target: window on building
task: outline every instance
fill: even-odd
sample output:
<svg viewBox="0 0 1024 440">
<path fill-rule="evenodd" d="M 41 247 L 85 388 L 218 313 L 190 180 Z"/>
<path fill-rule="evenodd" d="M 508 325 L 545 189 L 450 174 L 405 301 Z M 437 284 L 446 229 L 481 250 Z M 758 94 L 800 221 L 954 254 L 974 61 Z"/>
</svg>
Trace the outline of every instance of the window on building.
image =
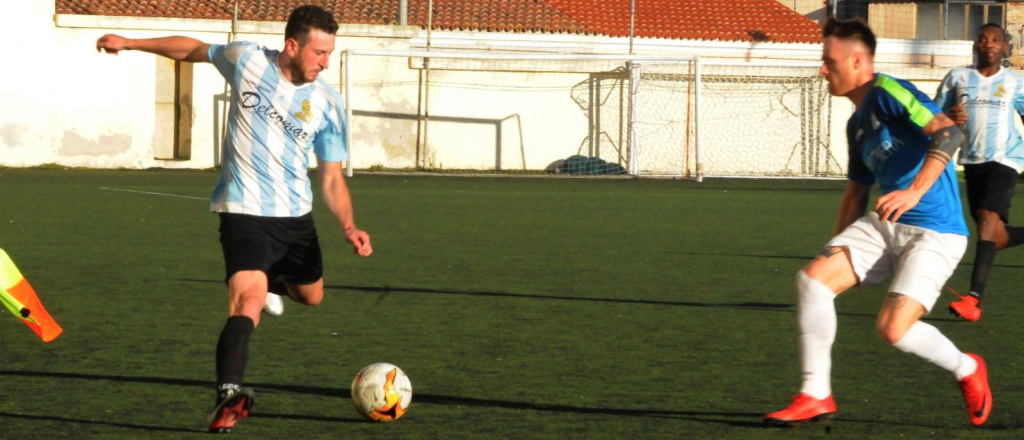
<svg viewBox="0 0 1024 440">
<path fill-rule="evenodd" d="M 916 31 L 915 39 L 974 40 L 976 30 L 982 25 L 988 23 L 994 23 L 1005 26 L 1005 4 L 992 1 L 950 1 L 948 2 L 917 2 Z M 948 12 L 946 9 L 948 3 Z"/>
</svg>

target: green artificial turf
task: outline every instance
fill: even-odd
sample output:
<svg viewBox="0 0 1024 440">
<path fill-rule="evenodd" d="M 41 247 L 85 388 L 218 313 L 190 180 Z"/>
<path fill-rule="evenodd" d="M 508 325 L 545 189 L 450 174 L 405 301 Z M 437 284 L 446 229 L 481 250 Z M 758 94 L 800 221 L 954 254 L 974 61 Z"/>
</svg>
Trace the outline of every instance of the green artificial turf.
<svg viewBox="0 0 1024 440">
<path fill-rule="evenodd" d="M 456 177 L 363 174 L 349 179 L 358 226 L 370 232 L 375 253 L 365 260 L 355 256 L 318 197 L 315 216 L 324 253 L 326 298 L 313 309 L 288 302 L 282 318 L 264 317 L 253 338 L 246 382 L 258 392 L 253 415 L 239 423 L 234 435 L 244 438 L 452 439 L 587 439 L 1024 438 L 1024 372 L 1020 372 L 1024 250 L 999 253 L 980 323 L 957 322 L 944 310 L 953 296 L 945 294 L 927 319 L 966 351 L 977 352 L 989 361 L 995 406 L 986 428 L 971 428 L 953 375 L 884 344 L 873 329 L 885 286 L 852 290 L 838 298 L 839 330 L 834 352 L 833 387 L 840 412 L 832 423 L 792 429 L 762 428 L 762 414 L 783 408 L 800 385 L 793 276 L 831 236 L 844 182 L 767 180 L 705 181 Z M 191 438 L 204 435 L 203 419 L 214 403 L 214 348 L 228 311 L 217 216 L 209 212 L 208 197 L 218 176 L 212 171 L 110 171 L 49 169 L 0 169 L 0 242 L 66 332 L 47 345 L 10 314 L 0 314 L 0 439 L 56 439 Z M 376 362 L 396 363 L 410 376 L 415 393 L 409 414 L 393 424 L 363 422 L 349 401 L 350 380 L 363 366 Z M 966 289 L 973 259 L 973 244 L 949 284 Z M 1024 222 L 1024 202 L 1017 197 L 1013 219 Z"/>
</svg>

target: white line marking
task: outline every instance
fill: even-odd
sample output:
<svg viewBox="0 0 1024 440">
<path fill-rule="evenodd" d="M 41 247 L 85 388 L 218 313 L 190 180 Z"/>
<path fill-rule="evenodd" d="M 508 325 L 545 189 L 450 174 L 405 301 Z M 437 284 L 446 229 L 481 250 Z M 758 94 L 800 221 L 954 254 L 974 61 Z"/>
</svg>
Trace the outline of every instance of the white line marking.
<svg viewBox="0 0 1024 440">
<path fill-rule="evenodd" d="M 102 187 L 98 188 L 104 190 L 117 191 L 135 193 L 154 195 L 173 197 L 189 199 L 198 200 L 208 201 L 210 199 L 204 198 L 171 194 L 154 192 L 133 190 Z"/>
</svg>

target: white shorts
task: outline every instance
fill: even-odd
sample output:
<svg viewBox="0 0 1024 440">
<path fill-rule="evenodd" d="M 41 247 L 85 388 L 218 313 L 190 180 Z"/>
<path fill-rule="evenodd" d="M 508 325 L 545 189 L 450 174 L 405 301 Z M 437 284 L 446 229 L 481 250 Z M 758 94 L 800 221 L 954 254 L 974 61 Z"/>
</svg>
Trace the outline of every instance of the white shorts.
<svg viewBox="0 0 1024 440">
<path fill-rule="evenodd" d="M 941 233 L 928 229 L 909 225 L 879 221 L 877 213 L 871 213 L 859 219 L 827 243 L 826 247 L 847 247 L 849 251 L 854 271 L 861 285 L 866 286 L 877 284 L 893 275 L 893 280 L 888 292 L 899 293 L 917 300 L 930 312 L 943 287 L 956 268 L 966 249 L 968 241 L 966 236 L 949 233 Z"/>
</svg>

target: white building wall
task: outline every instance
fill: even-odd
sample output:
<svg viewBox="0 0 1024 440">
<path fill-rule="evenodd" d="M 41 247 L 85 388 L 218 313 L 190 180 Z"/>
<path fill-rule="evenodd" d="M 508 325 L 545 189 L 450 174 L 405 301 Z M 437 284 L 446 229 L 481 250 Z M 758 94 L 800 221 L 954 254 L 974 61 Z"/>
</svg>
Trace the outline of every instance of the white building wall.
<svg viewBox="0 0 1024 440">
<path fill-rule="evenodd" d="M 184 35 L 212 43 L 227 43 L 231 30 L 231 21 L 54 15 L 54 3 L 31 0 L 7 0 L 0 21 L 0 37 L 9 42 L 29 41 L 11 54 L 16 60 L 0 71 L 0 161 L 0 165 L 19 167 L 53 163 L 67 166 L 145 168 L 207 168 L 217 165 L 226 107 L 224 81 L 210 64 L 194 65 L 192 149 L 189 160 L 159 160 L 152 158 L 156 122 L 157 58 L 143 52 L 125 52 L 116 57 L 95 52 L 95 40 L 108 31 L 133 38 Z M 587 115 L 558 92 L 557 103 L 543 93 L 535 93 L 513 102 L 493 102 L 468 89 L 432 88 L 431 115 L 497 119 L 510 118 L 502 126 L 502 168 L 522 167 L 525 156 L 527 168 L 536 169 L 565 156 L 565 150 L 551 150 L 552 139 L 558 138 L 558 144 L 578 147 L 588 134 Z M 545 51 L 563 53 L 628 53 L 629 39 L 574 35 L 432 32 L 430 45 L 436 50 Z M 920 89 L 931 94 L 948 67 L 970 63 L 970 45 L 959 42 L 928 43 L 893 40 L 879 43 L 879 70 L 923 83 Z M 820 45 L 635 39 L 635 53 L 696 55 L 705 60 L 816 62 L 820 57 Z M 352 164 L 358 169 L 382 164 L 389 167 L 415 166 L 416 120 L 359 117 L 353 119 Z M 430 123 L 430 144 L 427 149 L 435 166 L 493 168 L 495 161 L 494 126 L 437 121 Z M 331 69 L 322 74 L 340 89 L 340 51 L 346 49 L 421 50 L 426 44 L 426 32 L 413 27 L 342 25 Z M 372 91 L 354 94 L 354 110 L 415 114 L 418 108 L 415 83 L 395 92 Z M 283 23 L 239 22 L 237 38 L 279 49 L 283 39 Z M 833 145 L 846 145 L 842 131 L 847 115 L 839 104 L 832 123 Z M 910 70 L 899 62 L 910 59 L 923 67 Z M 523 111 L 524 102 L 541 110 Z"/>
</svg>

